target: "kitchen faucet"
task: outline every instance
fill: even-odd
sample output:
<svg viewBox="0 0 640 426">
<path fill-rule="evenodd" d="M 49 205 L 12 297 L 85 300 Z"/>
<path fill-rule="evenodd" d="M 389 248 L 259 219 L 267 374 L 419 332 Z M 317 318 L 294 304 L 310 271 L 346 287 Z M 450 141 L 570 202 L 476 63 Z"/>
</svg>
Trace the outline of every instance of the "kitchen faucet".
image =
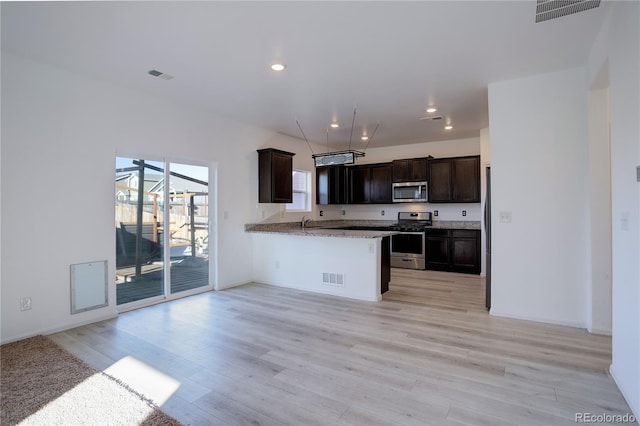
<svg viewBox="0 0 640 426">
<path fill-rule="evenodd" d="M 301 220 L 301 227 L 304 231 L 305 226 L 313 220 L 310 218 L 305 218 L 307 217 L 303 215 L 302 219 Z"/>
</svg>

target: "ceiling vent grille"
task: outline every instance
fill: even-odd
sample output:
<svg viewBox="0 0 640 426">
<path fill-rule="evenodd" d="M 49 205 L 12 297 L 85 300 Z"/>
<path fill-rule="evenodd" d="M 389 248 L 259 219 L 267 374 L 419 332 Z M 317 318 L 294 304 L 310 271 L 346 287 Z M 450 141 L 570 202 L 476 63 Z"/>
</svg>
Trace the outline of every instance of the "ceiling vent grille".
<svg viewBox="0 0 640 426">
<path fill-rule="evenodd" d="M 427 117 L 423 117 L 419 118 L 420 120 L 425 121 L 435 121 L 440 120 L 444 117 L 440 116 L 429 116 Z"/>
<path fill-rule="evenodd" d="M 536 15 L 536 23 L 545 21 L 599 7 L 600 3 L 600 0 L 537 0 Z"/>
<path fill-rule="evenodd" d="M 148 74 L 158 78 L 166 80 L 170 80 L 174 78 L 174 76 L 170 75 L 154 69 L 148 71 Z"/>
</svg>

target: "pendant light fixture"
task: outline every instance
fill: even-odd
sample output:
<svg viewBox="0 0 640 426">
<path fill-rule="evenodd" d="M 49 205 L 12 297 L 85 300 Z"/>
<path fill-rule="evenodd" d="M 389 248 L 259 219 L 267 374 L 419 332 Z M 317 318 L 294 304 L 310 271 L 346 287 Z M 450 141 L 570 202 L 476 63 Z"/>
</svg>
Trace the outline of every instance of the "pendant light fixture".
<svg viewBox="0 0 640 426">
<path fill-rule="evenodd" d="M 348 146 L 346 150 L 336 151 L 331 151 L 316 154 L 313 150 L 297 119 L 296 123 L 309 147 L 312 153 L 312 157 L 316 167 L 322 166 L 335 165 L 353 164 L 358 157 L 364 157 L 366 149 L 369 145 L 379 126 L 379 122 L 377 123 L 375 128 L 371 135 L 368 138 L 368 142 L 363 151 L 355 150 L 351 149 L 351 147 L 353 132 L 357 111 L 357 107 L 354 106 L 354 111 L 352 121 L 351 132 Z M 328 148 L 328 131 L 327 133 L 327 150 Z"/>
</svg>

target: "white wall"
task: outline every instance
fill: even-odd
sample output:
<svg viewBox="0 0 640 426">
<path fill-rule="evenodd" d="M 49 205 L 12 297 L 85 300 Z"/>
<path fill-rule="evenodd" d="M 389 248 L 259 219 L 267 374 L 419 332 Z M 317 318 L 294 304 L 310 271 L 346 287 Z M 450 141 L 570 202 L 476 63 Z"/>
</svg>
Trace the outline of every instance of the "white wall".
<svg viewBox="0 0 640 426">
<path fill-rule="evenodd" d="M 272 285 L 281 286 L 363 300 L 374 301 L 380 300 L 380 290 L 381 272 L 380 261 L 381 239 L 304 236 L 281 234 L 253 233 L 253 265 L 254 281 Z M 344 287 L 323 284 L 323 273 L 335 273 L 344 275 Z"/>
<path fill-rule="evenodd" d="M 109 283 L 115 283 L 114 183 L 115 155 L 120 152 L 203 161 L 218 166 L 218 239 L 219 255 L 217 289 L 251 281 L 253 272 L 245 266 L 251 263 L 251 237 L 244 232 L 244 224 L 257 220 L 261 207 L 257 205 L 257 148 L 273 146 L 296 152 L 294 164 L 308 157 L 308 146 L 303 142 L 222 118 L 211 112 L 132 91 L 27 60 L 2 51 L 2 141 L 1 176 L 2 211 L 1 330 L 0 339 L 4 342 L 74 326 L 115 315 L 115 285 L 110 286 L 108 307 L 70 316 L 69 264 L 106 259 L 110 264 Z M 32 296 L 33 310 L 19 311 L 19 299 Z M 247 261 L 238 262 L 238 253 Z"/>
<path fill-rule="evenodd" d="M 588 166 L 586 72 L 582 67 L 564 71 L 490 84 L 489 92 L 492 186 L 492 314 L 576 326 L 585 327 L 586 283 L 586 179 Z M 500 223 L 500 212 L 511 212 L 511 223 Z"/>
<path fill-rule="evenodd" d="M 587 233 L 589 250 L 587 262 L 590 266 L 588 270 L 587 315 L 587 328 L 591 333 L 611 334 L 611 295 L 612 291 L 611 280 L 611 168 L 609 130 L 610 126 L 609 119 L 609 87 L 589 90 L 589 199 L 588 218 L 589 226 Z M 608 69 L 603 70 L 607 74 L 606 83 L 608 87 Z"/>
<path fill-rule="evenodd" d="M 635 179 L 636 167 L 640 162 L 640 42 L 640 4 L 636 2 L 615 2 L 611 11 L 590 53 L 589 62 L 590 83 L 595 81 L 604 64 L 608 63 L 610 103 L 611 146 L 612 264 L 612 362 L 610 371 L 636 417 L 640 417 L 640 185 Z"/>
</svg>

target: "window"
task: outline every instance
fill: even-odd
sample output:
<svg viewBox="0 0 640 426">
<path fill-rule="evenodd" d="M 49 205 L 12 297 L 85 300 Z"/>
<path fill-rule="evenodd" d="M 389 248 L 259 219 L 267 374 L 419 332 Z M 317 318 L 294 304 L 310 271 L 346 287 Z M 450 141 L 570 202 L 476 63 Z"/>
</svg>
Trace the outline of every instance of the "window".
<svg viewBox="0 0 640 426">
<path fill-rule="evenodd" d="M 301 211 L 307 212 L 311 211 L 311 174 L 309 171 L 297 170 L 293 170 L 292 174 L 293 180 L 293 186 L 292 203 L 286 204 L 286 211 L 292 212 Z"/>
</svg>

